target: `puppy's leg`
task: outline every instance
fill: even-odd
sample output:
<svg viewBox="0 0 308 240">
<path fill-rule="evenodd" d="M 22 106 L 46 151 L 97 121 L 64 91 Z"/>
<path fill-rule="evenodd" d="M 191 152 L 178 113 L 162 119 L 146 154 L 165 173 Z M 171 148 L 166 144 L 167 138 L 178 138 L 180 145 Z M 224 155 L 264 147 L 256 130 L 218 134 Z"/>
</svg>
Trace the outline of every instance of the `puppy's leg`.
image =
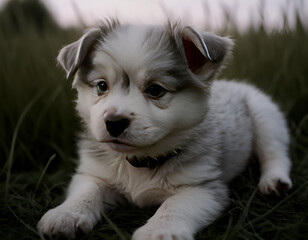
<svg viewBox="0 0 308 240">
<path fill-rule="evenodd" d="M 153 217 L 149 219 L 147 223 L 136 231 L 133 235 L 132 240 L 162 240 L 167 239 L 180 240 L 192 240 L 194 239 L 193 235 L 202 227 L 210 224 L 219 216 L 226 206 L 228 202 L 228 192 L 225 185 L 217 182 L 206 185 L 208 186 L 192 187 L 188 187 L 167 199 L 156 212 Z"/>
<path fill-rule="evenodd" d="M 70 185 L 67 198 L 62 204 L 55 208 L 50 210 L 42 217 L 37 226 L 38 229 L 41 234 L 52 236 L 64 236 L 71 239 L 75 238 L 77 232 L 80 231 L 86 233 L 93 229 L 97 222 L 101 219 L 101 215 L 106 207 L 103 202 L 114 204 L 119 198 L 119 196 L 109 189 L 105 187 L 104 183 L 99 179 L 86 175 L 80 174 L 76 174 L 73 178 Z"/>
<path fill-rule="evenodd" d="M 285 192 L 293 186 L 289 176 L 290 172 L 291 164 L 288 154 L 289 137 L 286 123 L 282 114 L 274 103 L 266 96 L 260 93 L 255 94 L 251 94 L 249 102 L 249 107 L 252 114 L 254 138 L 254 147 L 260 161 L 261 175 L 259 186 L 260 191 L 264 194 L 273 194 L 280 195 L 281 192 Z"/>
</svg>

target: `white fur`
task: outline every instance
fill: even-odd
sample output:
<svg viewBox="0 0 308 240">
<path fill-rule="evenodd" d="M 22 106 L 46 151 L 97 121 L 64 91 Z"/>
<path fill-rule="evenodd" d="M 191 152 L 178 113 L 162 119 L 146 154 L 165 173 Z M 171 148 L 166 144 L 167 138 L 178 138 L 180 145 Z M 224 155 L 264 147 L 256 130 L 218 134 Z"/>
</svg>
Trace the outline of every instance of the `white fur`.
<svg viewBox="0 0 308 240">
<path fill-rule="evenodd" d="M 171 55 L 156 56 L 153 49 L 144 43 L 149 27 L 137 27 L 129 25 L 122 29 L 115 29 L 105 41 L 98 44 L 92 56 L 93 69 L 87 75 L 89 81 L 102 78 L 106 79 L 110 88 L 106 95 L 97 96 L 96 90 L 83 83 L 78 74 L 75 79 L 74 84 L 78 92 L 77 109 L 85 124 L 87 130 L 81 137 L 79 145 L 80 163 L 69 188 L 67 198 L 63 204 L 47 212 L 38 224 L 38 228 L 41 233 L 49 235 L 63 234 L 74 239 L 77 228 L 88 233 L 101 218 L 101 214 L 106 211 L 106 206 L 103 202 L 114 205 L 126 199 L 141 207 L 162 204 L 154 216 L 133 234 L 133 240 L 184 239 L 193 239 L 193 235 L 202 227 L 207 226 L 219 216 L 228 203 L 227 182 L 243 171 L 253 151 L 259 156 L 261 168 L 260 191 L 265 194 L 275 193 L 279 195 L 281 184 L 288 190 L 292 185 L 289 175 L 291 165 L 287 152 L 289 139 L 285 120 L 275 104 L 260 91 L 249 85 L 230 81 L 213 81 L 211 86 L 205 84 L 211 79 L 205 79 L 203 88 L 190 83 L 179 91 L 169 92 L 159 101 L 148 99 L 142 91 L 147 77 L 152 68 L 173 67 Z M 118 151 L 112 149 L 108 143 L 112 139 L 106 129 L 105 119 L 111 115 L 129 118 L 132 123 L 118 139 L 134 146 L 133 149 L 122 148 Z M 126 161 L 126 156 L 156 156 L 179 147 L 184 151 L 166 162 L 157 170 L 135 168 Z M 124 69 L 130 80 L 129 86 L 123 87 L 123 77 L 119 72 Z M 171 88 L 172 84 L 163 76 L 158 82 L 167 88 Z M 158 48 L 163 49 L 163 42 L 157 42 Z M 218 66 L 209 63 L 209 67 L 217 70 Z M 195 73 L 197 79 L 202 79 L 201 74 Z M 213 50 L 208 39 L 209 51 Z"/>
</svg>

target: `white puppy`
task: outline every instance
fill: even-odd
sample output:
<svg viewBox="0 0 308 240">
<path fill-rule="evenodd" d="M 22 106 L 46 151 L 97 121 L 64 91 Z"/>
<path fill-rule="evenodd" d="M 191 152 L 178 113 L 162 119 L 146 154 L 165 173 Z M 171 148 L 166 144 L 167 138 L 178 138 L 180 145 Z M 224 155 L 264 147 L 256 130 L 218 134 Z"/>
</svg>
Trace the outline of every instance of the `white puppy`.
<svg viewBox="0 0 308 240">
<path fill-rule="evenodd" d="M 232 43 L 230 39 L 221 37 L 176 24 L 168 24 L 164 26 L 151 26 L 121 25 L 115 20 L 88 31 L 77 41 L 63 48 L 58 56 L 58 60 L 70 77 L 74 76 L 73 87 L 78 90 L 77 110 L 83 121 L 85 129 L 80 138 L 79 147 L 80 163 L 68 189 L 67 199 L 59 206 L 47 212 L 38 223 L 38 229 L 42 234 L 53 235 L 63 235 L 74 239 L 77 230 L 87 233 L 95 226 L 109 206 L 125 199 L 141 207 L 156 205 L 161 205 L 152 218 L 143 226 L 136 230 L 132 237 L 134 240 L 183 239 L 193 239 L 194 234 L 202 227 L 209 225 L 219 216 L 228 204 L 228 196 L 227 183 L 244 169 L 252 153 L 258 154 L 261 168 L 260 191 L 265 194 L 277 194 L 290 188 L 292 184 L 289 175 L 291 164 L 288 155 L 289 138 L 285 120 L 275 104 L 260 91 L 249 85 L 228 81 L 213 81 L 214 77 L 221 69 L 231 54 Z"/>
</svg>

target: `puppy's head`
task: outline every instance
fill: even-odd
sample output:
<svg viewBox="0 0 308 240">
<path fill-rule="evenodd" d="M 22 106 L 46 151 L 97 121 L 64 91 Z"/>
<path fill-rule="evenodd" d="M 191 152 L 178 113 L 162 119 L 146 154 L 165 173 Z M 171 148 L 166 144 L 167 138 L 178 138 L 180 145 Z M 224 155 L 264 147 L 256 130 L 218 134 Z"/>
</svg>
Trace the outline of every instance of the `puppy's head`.
<svg viewBox="0 0 308 240">
<path fill-rule="evenodd" d="M 73 86 L 78 90 L 77 109 L 87 128 L 89 136 L 101 143 L 109 146 L 112 150 L 129 154 L 145 154 L 160 153 L 178 147 L 195 127 L 204 119 L 207 109 L 207 101 L 211 79 L 221 69 L 230 54 L 233 42 L 229 39 L 198 31 L 190 27 L 183 27 L 178 24 L 162 26 L 148 26 L 122 25 L 114 21 L 88 31 L 77 41 L 63 48 L 58 57 L 58 61 L 66 71 L 69 77 L 74 76 Z"/>
</svg>

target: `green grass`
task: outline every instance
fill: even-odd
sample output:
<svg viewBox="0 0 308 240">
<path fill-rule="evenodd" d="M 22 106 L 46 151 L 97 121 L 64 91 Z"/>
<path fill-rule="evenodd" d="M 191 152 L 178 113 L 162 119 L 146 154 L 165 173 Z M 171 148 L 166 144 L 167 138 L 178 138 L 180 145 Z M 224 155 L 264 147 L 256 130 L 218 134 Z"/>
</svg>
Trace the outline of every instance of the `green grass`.
<svg viewBox="0 0 308 240">
<path fill-rule="evenodd" d="M 48 18 L 42 26 L 31 20 L 18 4 L 13 8 L 0 11 L 0 149 L 0 239 L 41 239 L 34 228 L 40 218 L 47 210 L 60 204 L 63 199 L 63 194 L 76 165 L 76 135 L 80 129 L 80 123 L 75 114 L 73 101 L 75 94 L 70 88 L 70 83 L 66 81 L 64 72 L 56 66 L 55 58 L 59 49 L 79 36 L 80 31 L 72 29 L 62 30 Z M 292 138 L 290 153 L 294 165 L 292 171 L 293 189 L 282 198 L 266 197 L 257 191 L 258 175 L 258 164 L 254 163 L 240 176 L 230 184 L 232 203 L 219 219 L 196 235 L 196 239 L 308 239 L 308 66 L 308 33 L 299 20 L 296 29 L 266 34 L 261 25 L 259 29 L 251 29 L 244 33 L 238 33 L 235 27 L 231 32 L 237 45 L 234 51 L 234 57 L 221 77 L 244 80 L 252 83 L 271 95 L 285 113 L 287 117 Z M 142 225 L 155 212 L 155 208 L 143 210 L 127 204 L 114 210 L 103 216 L 103 221 L 90 233 L 81 239 L 128 239 L 136 228 Z"/>
</svg>

